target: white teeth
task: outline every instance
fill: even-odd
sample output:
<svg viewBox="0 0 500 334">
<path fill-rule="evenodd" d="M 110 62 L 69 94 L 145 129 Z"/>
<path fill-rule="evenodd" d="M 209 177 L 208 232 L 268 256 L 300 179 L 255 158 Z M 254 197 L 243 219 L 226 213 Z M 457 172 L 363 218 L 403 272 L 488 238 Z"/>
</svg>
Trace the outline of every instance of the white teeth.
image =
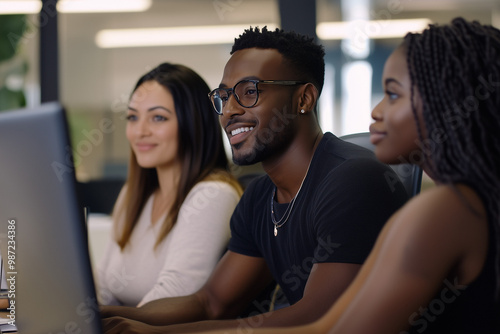
<svg viewBox="0 0 500 334">
<path fill-rule="evenodd" d="M 231 131 L 231 135 L 234 136 L 238 134 L 243 132 L 247 132 L 252 130 L 255 128 L 251 127 L 242 127 Z"/>
</svg>

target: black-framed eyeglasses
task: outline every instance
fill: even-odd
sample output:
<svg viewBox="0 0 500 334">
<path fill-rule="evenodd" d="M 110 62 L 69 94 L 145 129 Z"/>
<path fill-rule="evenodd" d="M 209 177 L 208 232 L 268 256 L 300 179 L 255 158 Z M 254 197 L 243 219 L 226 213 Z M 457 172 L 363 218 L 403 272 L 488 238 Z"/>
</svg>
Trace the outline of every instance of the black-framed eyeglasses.
<svg viewBox="0 0 500 334">
<path fill-rule="evenodd" d="M 237 102 L 243 107 L 250 108 L 256 105 L 259 97 L 259 93 L 258 84 L 268 84 L 292 86 L 304 84 L 308 83 L 303 81 L 283 80 L 241 80 L 232 88 L 217 88 L 212 91 L 208 95 L 213 105 L 214 109 L 217 114 L 222 115 L 222 111 L 228 100 L 231 94 L 233 94 Z"/>
</svg>

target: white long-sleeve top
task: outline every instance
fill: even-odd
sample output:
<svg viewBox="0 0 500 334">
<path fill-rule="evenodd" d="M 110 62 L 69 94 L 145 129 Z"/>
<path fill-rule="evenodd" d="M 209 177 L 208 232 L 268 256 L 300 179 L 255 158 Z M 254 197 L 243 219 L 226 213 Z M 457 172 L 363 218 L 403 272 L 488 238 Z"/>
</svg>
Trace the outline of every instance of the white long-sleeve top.
<svg viewBox="0 0 500 334">
<path fill-rule="evenodd" d="M 189 193 L 181 207 L 177 221 L 167 237 L 155 248 L 158 233 L 166 214 L 153 224 L 151 218 L 154 195 L 150 196 L 131 235 L 129 243 L 122 251 L 112 236 L 108 243 L 104 256 L 98 267 L 98 296 L 101 304 L 139 306 L 154 299 L 187 295 L 195 292 L 206 282 L 227 245 L 230 236 L 229 221 L 235 207 L 239 200 L 238 192 L 228 183 L 220 181 L 204 181 L 195 185 Z"/>
</svg>

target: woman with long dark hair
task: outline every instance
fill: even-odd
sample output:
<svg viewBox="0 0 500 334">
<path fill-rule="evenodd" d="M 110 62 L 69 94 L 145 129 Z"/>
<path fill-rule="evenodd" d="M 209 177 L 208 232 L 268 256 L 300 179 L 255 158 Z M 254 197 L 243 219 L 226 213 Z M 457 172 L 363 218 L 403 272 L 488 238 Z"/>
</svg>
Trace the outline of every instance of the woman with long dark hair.
<svg viewBox="0 0 500 334">
<path fill-rule="evenodd" d="M 129 102 L 126 133 L 131 149 L 128 176 L 124 187 L 119 196 L 113 212 L 114 225 L 113 238 L 99 267 L 99 296 L 102 304 L 138 306 L 155 299 L 189 294 L 199 289 L 207 279 L 225 248 L 229 238 L 229 220 L 242 192 L 240 185 L 230 173 L 222 139 L 222 133 L 219 122 L 207 97 L 209 88 L 203 79 L 192 70 L 182 65 L 163 63 L 141 77 L 135 86 Z"/>
</svg>

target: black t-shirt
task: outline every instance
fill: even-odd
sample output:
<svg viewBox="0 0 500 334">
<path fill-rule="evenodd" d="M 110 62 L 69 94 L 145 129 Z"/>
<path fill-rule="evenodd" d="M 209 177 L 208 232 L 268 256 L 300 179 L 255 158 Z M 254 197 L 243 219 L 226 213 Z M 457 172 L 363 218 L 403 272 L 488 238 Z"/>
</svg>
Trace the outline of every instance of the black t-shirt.
<svg viewBox="0 0 500 334">
<path fill-rule="evenodd" d="M 313 264 L 331 262 L 360 264 L 364 262 L 372 247 L 382 227 L 391 215 L 405 203 L 407 196 L 402 184 L 393 182 L 397 177 L 390 167 L 377 161 L 372 152 L 358 146 L 342 141 L 330 133 L 326 133 L 316 149 L 306 178 L 288 220 L 278 231 L 278 235 L 274 237 L 274 227 L 271 217 L 271 206 L 272 194 L 275 186 L 266 174 L 250 184 L 239 202 L 231 219 L 231 229 L 232 235 L 229 245 L 231 251 L 245 255 L 264 258 L 274 278 L 281 287 L 289 302 L 293 304 L 302 298 L 305 285 Z M 281 218 L 288 205 L 274 202 L 277 221 Z"/>
</svg>

